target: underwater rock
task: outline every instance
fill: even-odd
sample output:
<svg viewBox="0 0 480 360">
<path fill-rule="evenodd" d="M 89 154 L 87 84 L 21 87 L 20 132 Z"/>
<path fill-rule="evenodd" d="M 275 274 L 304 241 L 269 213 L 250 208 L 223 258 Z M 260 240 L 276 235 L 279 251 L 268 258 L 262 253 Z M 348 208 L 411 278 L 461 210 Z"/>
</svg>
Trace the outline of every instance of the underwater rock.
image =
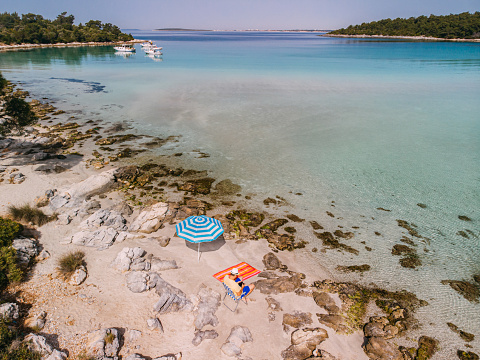
<svg viewBox="0 0 480 360">
<path fill-rule="evenodd" d="M 273 232 L 274 232 L 280 227 L 284 225 L 289 221 L 285 219 L 277 219 L 275 220 L 270 222 L 261 227 L 261 229 L 265 229 L 270 230 Z"/>
<path fill-rule="evenodd" d="M 392 251 L 392 255 L 402 255 L 411 254 L 415 253 L 415 250 L 405 245 L 397 244 L 393 246 Z"/>
<path fill-rule="evenodd" d="M 443 280 L 440 282 L 444 285 L 449 285 L 456 291 L 469 301 L 478 303 L 480 295 L 480 290 L 478 286 L 469 282 L 465 281 L 447 280 Z"/>
<path fill-rule="evenodd" d="M 294 222 L 303 222 L 306 220 L 301 218 L 300 218 L 296 215 L 292 214 L 289 214 L 285 216 L 290 220 Z"/>
<path fill-rule="evenodd" d="M 474 334 L 472 334 L 465 332 L 461 330 L 455 325 L 454 324 L 449 322 L 447 324 L 452 331 L 458 334 L 464 341 L 469 342 L 473 341 L 475 337 Z"/>
<path fill-rule="evenodd" d="M 476 354 L 472 352 L 468 352 L 461 350 L 457 350 L 457 355 L 460 360 L 479 360 L 479 356 Z"/>
<path fill-rule="evenodd" d="M 310 221 L 310 223 L 313 229 L 315 230 L 319 230 L 324 229 L 323 226 L 322 226 L 315 221 Z"/>
<path fill-rule="evenodd" d="M 201 178 L 203 179 L 188 180 L 183 183 L 178 185 L 177 188 L 180 191 L 185 191 L 190 192 L 193 194 L 202 194 L 206 195 L 210 193 L 212 184 L 216 180 L 212 178 Z"/>
<path fill-rule="evenodd" d="M 463 221 L 472 221 L 468 216 L 460 215 L 459 214 L 458 218 Z"/>
<path fill-rule="evenodd" d="M 355 249 L 349 246 L 339 242 L 334 236 L 333 234 L 329 232 L 325 232 L 321 233 L 314 232 L 314 234 L 318 239 L 322 240 L 324 246 L 331 249 L 340 249 L 356 255 L 360 253 Z"/>
<path fill-rule="evenodd" d="M 343 266 L 338 265 L 336 269 L 339 271 L 348 272 L 363 272 L 368 271 L 371 269 L 370 265 L 366 264 L 364 264 L 362 265 Z"/>
<path fill-rule="evenodd" d="M 227 180 L 223 180 L 216 184 L 215 189 L 220 195 L 230 195 L 238 193 L 241 191 L 241 186 L 233 183 L 230 179 L 225 179 Z"/>
</svg>

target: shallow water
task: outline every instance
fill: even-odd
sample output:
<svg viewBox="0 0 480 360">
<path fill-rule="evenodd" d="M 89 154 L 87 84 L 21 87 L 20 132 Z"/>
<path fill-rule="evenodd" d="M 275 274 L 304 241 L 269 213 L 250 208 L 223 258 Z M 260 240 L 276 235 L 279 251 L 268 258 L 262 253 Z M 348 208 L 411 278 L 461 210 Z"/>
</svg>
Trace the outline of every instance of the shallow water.
<svg viewBox="0 0 480 360">
<path fill-rule="evenodd" d="M 440 358 L 448 358 L 463 342 L 445 326 L 449 321 L 480 338 L 480 306 L 471 303 L 440 282 L 445 279 L 471 280 L 473 274 L 480 274 L 479 220 L 480 190 L 480 44 L 335 39 L 300 33 L 141 32 L 133 36 L 156 41 L 163 48 L 164 56 L 156 59 L 145 56 L 138 45 L 136 54 L 126 57 L 116 55 L 111 47 L 46 49 L 0 54 L 0 69 L 6 78 L 22 82 L 22 87 L 36 95 L 55 99 L 60 109 L 81 111 L 84 119 L 107 119 L 111 121 L 131 121 L 140 132 L 155 135 L 182 134 L 181 141 L 162 150 L 169 153 L 198 150 L 211 154 L 210 158 L 196 160 L 197 166 L 207 168 L 219 179 L 229 178 L 243 186 L 244 193 L 255 193 L 258 207 L 266 196 L 281 195 L 293 206 L 274 209 L 280 214 L 288 211 L 310 220 L 317 220 L 329 230 L 359 226 L 355 237 L 347 243 L 361 251 L 359 256 L 328 250 L 326 254 L 315 255 L 322 264 L 333 270 L 337 264 L 371 264 L 373 269 L 362 276 L 337 274 L 342 278 L 413 291 L 431 304 L 418 313 L 425 324 L 422 330 L 448 343 Z M 430 240 L 414 239 L 423 265 L 416 270 L 403 269 L 390 251 L 405 231 L 397 226 L 396 218 L 416 224 L 420 235 Z M 299 235 L 321 248 L 312 232 L 304 230 Z M 459 214 L 472 218 L 470 222 L 459 220 Z M 457 233 L 471 230 L 467 239 Z M 476 340 L 472 344 L 478 353 L 480 341 Z M 326 216 L 325 210 L 331 211 L 337 219 Z M 361 241 L 375 250 L 366 251 Z M 378 206 L 392 211 L 380 211 Z"/>
</svg>

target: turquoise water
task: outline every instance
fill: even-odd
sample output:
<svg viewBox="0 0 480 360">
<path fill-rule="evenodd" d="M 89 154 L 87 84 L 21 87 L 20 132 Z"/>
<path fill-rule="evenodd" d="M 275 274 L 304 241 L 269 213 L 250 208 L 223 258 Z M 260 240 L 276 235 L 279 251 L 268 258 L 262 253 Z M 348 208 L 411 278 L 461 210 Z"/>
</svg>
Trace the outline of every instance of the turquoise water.
<svg viewBox="0 0 480 360">
<path fill-rule="evenodd" d="M 153 40 L 165 49 L 161 59 L 146 57 L 138 46 L 136 54 L 126 57 L 116 55 L 111 47 L 46 49 L 0 54 L 0 69 L 6 78 L 22 82 L 22 87 L 39 96 L 55 99 L 60 108 L 81 112 L 85 119 L 107 119 L 111 121 L 130 121 L 141 132 L 159 135 L 182 134 L 181 141 L 165 149 L 166 153 L 204 151 L 212 156 L 207 159 L 196 159 L 197 166 L 209 169 L 217 179 L 229 178 L 243 186 L 244 193 L 254 193 L 259 207 L 266 196 L 282 195 L 291 205 L 274 209 L 280 214 L 291 212 L 310 220 L 316 220 L 330 230 L 360 226 L 350 244 L 361 252 L 359 256 L 331 251 L 318 255 L 318 261 L 333 271 L 336 265 L 371 264 L 373 269 L 363 276 L 335 274 L 342 278 L 413 291 L 431 304 L 418 313 L 425 324 L 423 330 L 447 343 L 439 358 L 447 358 L 464 345 L 445 325 L 449 321 L 480 338 L 480 309 L 478 304 L 471 304 L 448 287 L 440 284 L 443 279 L 471 280 L 473 274 L 480 274 L 480 215 L 480 44 L 386 41 L 325 38 L 309 33 L 140 32 L 134 37 Z M 401 268 L 396 257 L 391 255 L 392 246 L 400 242 L 402 230 L 397 226 L 396 218 L 415 223 L 419 233 L 431 240 L 415 241 L 423 266 L 415 270 Z M 313 233 L 304 229 L 298 235 L 315 245 Z M 469 216 L 471 223 L 460 220 L 459 215 Z M 467 239 L 457 233 L 471 230 Z M 478 350 L 480 342 L 476 339 L 471 345 Z M 362 241 L 375 250 L 365 251 Z M 325 214 L 326 209 L 338 218 L 333 219 Z M 416 203 L 425 203 L 427 208 L 420 208 Z M 379 212 L 378 206 L 392 211 Z"/>
</svg>

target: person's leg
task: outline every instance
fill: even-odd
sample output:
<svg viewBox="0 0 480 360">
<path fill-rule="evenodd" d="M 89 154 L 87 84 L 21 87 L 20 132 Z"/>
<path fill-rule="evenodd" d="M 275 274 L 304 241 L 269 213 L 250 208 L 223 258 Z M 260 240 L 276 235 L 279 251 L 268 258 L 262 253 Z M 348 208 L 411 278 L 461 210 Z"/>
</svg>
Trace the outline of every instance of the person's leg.
<svg viewBox="0 0 480 360">
<path fill-rule="evenodd" d="M 246 297 L 254 290 L 255 286 L 254 284 L 253 284 L 249 286 L 245 286 L 242 290 L 242 292 L 246 294 L 245 297 Z"/>
</svg>

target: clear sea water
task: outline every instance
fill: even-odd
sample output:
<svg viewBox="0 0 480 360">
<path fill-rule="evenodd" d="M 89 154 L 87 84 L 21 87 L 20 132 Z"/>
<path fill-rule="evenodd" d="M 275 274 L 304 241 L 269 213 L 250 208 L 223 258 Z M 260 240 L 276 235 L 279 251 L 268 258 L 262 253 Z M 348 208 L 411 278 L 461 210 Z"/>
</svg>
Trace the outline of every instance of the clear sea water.
<svg viewBox="0 0 480 360">
<path fill-rule="evenodd" d="M 313 33 L 231 32 L 136 32 L 135 38 L 151 39 L 164 48 L 164 55 L 159 60 L 145 56 L 138 45 L 136 54 L 126 57 L 116 55 L 111 47 L 42 49 L 0 54 L 0 70 L 6 78 L 19 82 L 36 96 L 54 99 L 58 108 L 81 110 L 83 118 L 131 122 L 140 132 L 155 135 L 182 135 L 179 142 L 162 150 L 168 153 L 202 151 L 212 155 L 206 159 L 195 159 L 197 166 L 209 169 L 217 179 L 228 178 L 241 185 L 244 193 L 252 193 L 259 206 L 266 197 L 280 195 L 292 205 L 275 209 L 280 215 L 289 212 L 310 220 L 316 220 L 330 230 L 359 226 L 349 244 L 360 251 L 359 256 L 331 251 L 311 255 L 342 279 L 413 291 L 431 304 L 418 312 L 424 325 L 421 331 L 442 340 L 441 358 L 453 358 L 455 349 L 464 349 L 464 343 L 446 327 L 448 321 L 477 336 L 471 344 L 477 352 L 480 348 L 480 306 L 469 302 L 439 281 L 447 279 L 472 281 L 472 276 L 480 273 L 480 43 L 412 42 L 390 40 L 344 39 L 320 37 Z M 396 218 L 417 224 L 416 230 L 430 241 L 414 239 L 423 265 L 416 270 L 403 269 L 390 251 L 405 231 L 397 226 Z M 370 264 L 373 269 L 362 276 L 335 273 L 335 265 Z M 321 249 L 311 230 L 302 230 L 299 235 Z M 461 221 L 459 215 L 468 216 L 472 221 Z M 337 218 L 328 217 L 325 211 L 331 211 Z M 457 233 L 467 230 L 468 239 Z M 374 250 L 367 252 L 361 241 Z"/>
</svg>

